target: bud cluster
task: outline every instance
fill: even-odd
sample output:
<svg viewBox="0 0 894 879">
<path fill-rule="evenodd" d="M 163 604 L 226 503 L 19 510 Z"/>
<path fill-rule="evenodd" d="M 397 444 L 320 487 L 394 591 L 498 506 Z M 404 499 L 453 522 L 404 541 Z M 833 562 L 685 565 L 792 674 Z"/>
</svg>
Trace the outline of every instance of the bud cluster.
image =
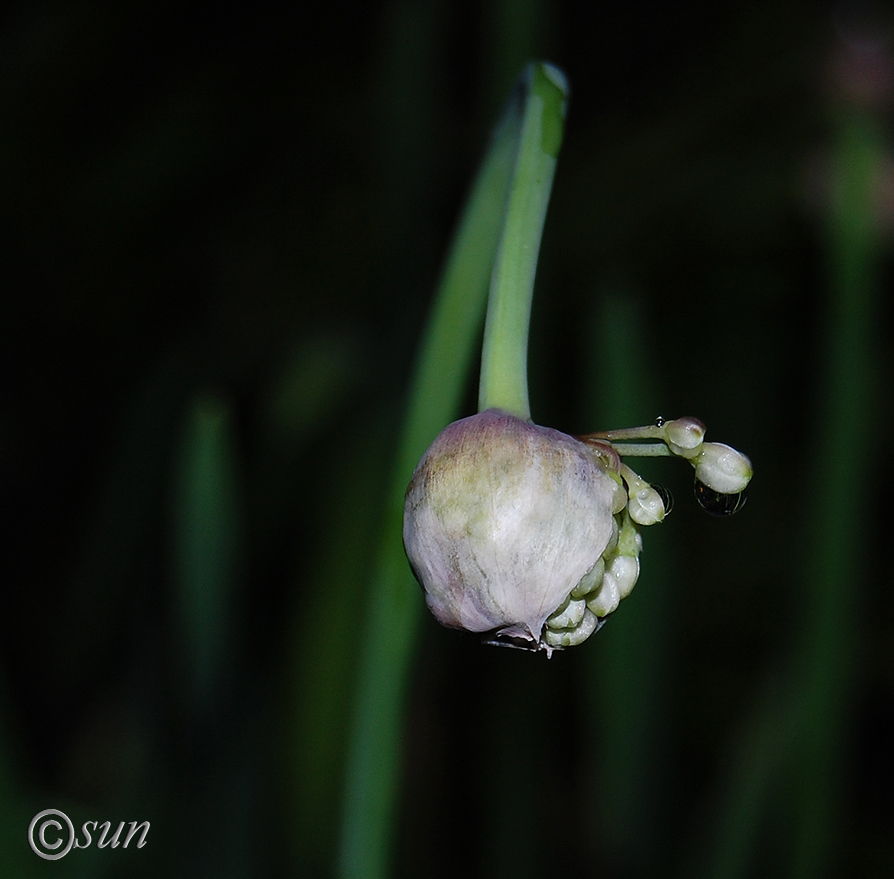
<svg viewBox="0 0 894 879">
<path fill-rule="evenodd" d="M 406 494 L 403 536 L 408 558 L 434 616 L 444 625 L 485 634 L 488 642 L 551 651 L 580 644 L 596 631 L 633 588 L 639 575 L 640 527 L 662 522 L 667 512 L 666 498 L 621 461 L 623 455 L 672 455 L 688 459 L 696 471 L 696 483 L 716 497 L 741 493 L 752 474 L 747 458 L 727 446 L 704 442 L 704 425 L 690 417 L 639 428 L 573 437 L 493 408 L 447 426 L 435 440 L 415 470 Z"/>
</svg>

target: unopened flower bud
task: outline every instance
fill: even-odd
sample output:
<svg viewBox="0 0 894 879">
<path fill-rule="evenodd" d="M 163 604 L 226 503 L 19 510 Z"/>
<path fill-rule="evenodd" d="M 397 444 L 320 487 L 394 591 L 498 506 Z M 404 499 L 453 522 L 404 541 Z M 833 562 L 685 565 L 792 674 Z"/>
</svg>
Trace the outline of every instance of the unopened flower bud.
<svg viewBox="0 0 894 879">
<path fill-rule="evenodd" d="M 581 643 L 600 628 L 604 620 L 598 618 L 590 609 L 586 608 L 580 623 L 574 628 L 555 630 L 551 628 L 546 629 L 544 633 L 544 642 L 547 648 L 565 648 L 575 646 Z"/>
<path fill-rule="evenodd" d="M 603 618 L 614 612 L 618 607 L 622 597 L 617 579 L 610 571 L 606 571 L 600 588 L 587 600 L 587 607 L 595 616 Z"/>
<path fill-rule="evenodd" d="M 647 525 L 656 524 L 663 521 L 665 513 L 664 504 L 659 493 L 649 486 L 647 486 L 631 493 L 628 507 L 631 518 L 640 525 Z"/>
<path fill-rule="evenodd" d="M 618 530 L 613 513 L 618 483 L 599 458 L 584 443 L 558 431 L 538 426 L 500 410 L 489 410 L 451 424 L 441 432 L 418 465 L 407 490 L 403 537 L 408 557 L 434 616 L 446 626 L 530 641 L 546 650 L 581 642 L 597 628 L 598 621 L 585 607 L 584 593 L 576 589 L 583 580 L 601 578 L 604 567 L 601 556 Z M 544 638 L 544 625 L 553 614 L 552 636 Z"/>
<path fill-rule="evenodd" d="M 705 433 L 705 427 L 703 423 L 694 417 L 687 416 L 663 423 L 664 433 L 669 450 L 674 454 L 686 458 L 691 458 L 699 454 L 702 446 Z"/>
<path fill-rule="evenodd" d="M 572 629 L 578 627 L 583 618 L 586 608 L 586 602 L 582 599 L 574 599 L 570 596 L 549 618 L 550 627 L 556 629 Z"/>
<path fill-rule="evenodd" d="M 753 474 L 751 462 L 745 455 L 727 445 L 719 443 L 704 443 L 699 457 L 692 462 L 695 467 L 695 476 L 698 481 L 714 491 L 723 494 L 736 494 L 744 491 Z"/>
<path fill-rule="evenodd" d="M 612 559 L 609 571 L 614 578 L 618 586 L 620 597 L 622 599 L 628 596 L 632 590 L 639 576 L 639 562 L 638 558 L 634 556 L 619 555 Z"/>
<path fill-rule="evenodd" d="M 627 507 L 630 517 L 637 524 L 646 526 L 662 522 L 666 513 L 664 502 L 660 494 L 644 480 L 633 472 L 630 468 L 625 466 L 623 470 L 624 478 L 628 485 L 629 501 Z"/>
<path fill-rule="evenodd" d="M 600 587 L 605 570 L 605 561 L 603 557 L 600 557 L 594 566 L 579 582 L 572 591 L 570 595 L 571 599 L 580 599 L 586 597 Z"/>
</svg>

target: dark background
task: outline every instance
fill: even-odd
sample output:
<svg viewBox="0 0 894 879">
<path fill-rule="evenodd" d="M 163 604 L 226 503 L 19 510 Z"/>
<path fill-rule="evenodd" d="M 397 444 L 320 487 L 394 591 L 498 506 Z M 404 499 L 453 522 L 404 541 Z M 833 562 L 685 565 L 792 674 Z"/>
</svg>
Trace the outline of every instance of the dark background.
<svg viewBox="0 0 894 879">
<path fill-rule="evenodd" d="M 834 332 L 829 160 L 842 116 L 855 108 L 885 132 L 892 110 L 891 19 L 878 10 L 786 3 L 396 2 L 362 4 L 6 3 L 0 13 L 0 216 L 2 220 L 0 474 L 5 515 L 0 627 L 0 840 L 13 875 L 332 875 L 356 646 L 364 625 L 364 588 L 418 342 L 453 226 L 500 106 L 527 59 L 546 57 L 571 80 L 570 112 L 544 239 L 532 329 L 530 375 L 534 420 L 576 433 L 692 413 L 719 439 L 751 454 L 757 473 L 744 511 L 717 521 L 698 510 L 682 463 L 647 468 L 678 496 L 674 513 L 646 546 L 638 589 L 592 642 L 552 660 L 483 648 L 425 618 L 408 711 L 395 854 L 395 876 L 882 876 L 894 869 L 892 596 L 883 545 L 891 516 L 889 295 L 891 176 L 878 176 L 878 249 L 866 282 L 871 288 L 871 399 L 865 424 L 828 423 L 824 373 Z M 809 550 L 814 518 L 827 502 L 827 466 L 856 449 L 870 461 L 850 486 L 860 519 L 850 575 L 837 585 L 847 634 L 823 659 L 841 680 L 827 708 L 799 725 L 785 708 L 799 692 L 799 657 L 822 547 Z M 206 629 L 179 593 L 178 535 L 190 527 L 181 476 L 198 429 L 217 424 L 227 468 L 223 597 Z M 40 862 L 24 842 L 31 815 L 52 805 L 81 820 L 152 820 L 146 849 L 72 852 L 63 862 Z M 630 399 L 621 394 L 602 333 L 616 311 L 633 314 L 635 333 L 612 344 L 648 384 Z M 829 722 L 828 788 L 795 760 L 805 732 Z M 825 796 L 831 806 L 810 867 L 796 867 L 800 820 Z M 475 410 L 473 382 L 462 415 Z"/>
</svg>

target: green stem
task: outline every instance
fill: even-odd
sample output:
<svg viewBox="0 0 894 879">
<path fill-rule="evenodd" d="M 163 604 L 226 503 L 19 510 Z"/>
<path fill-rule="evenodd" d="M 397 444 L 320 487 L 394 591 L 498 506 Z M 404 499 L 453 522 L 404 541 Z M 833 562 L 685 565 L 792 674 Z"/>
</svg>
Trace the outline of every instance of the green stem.
<svg viewBox="0 0 894 879">
<path fill-rule="evenodd" d="M 407 564 L 400 537 L 405 489 L 417 461 L 441 428 L 457 416 L 484 313 L 487 288 L 504 219 L 507 194 L 518 171 L 517 148 L 523 132 L 523 105 L 515 94 L 512 98 L 479 172 L 448 258 L 421 350 L 397 458 L 397 464 L 382 521 L 382 539 L 367 583 L 371 603 L 365 616 L 353 720 L 348 747 L 338 869 L 343 879 L 380 879 L 389 875 L 390 847 L 400 763 L 400 744 L 407 687 L 422 603 Z"/>
<path fill-rule="evenodd" d="M 522 80 L 524 91 L 524 113 L 513 177 L 491 282 L 484 339 L 479 394 L 479 411 L 500 408 L 526 419 L 530 418 L 527 379 L 527 346 L 533 288 L 541 237 L 558 153 L 562 138 L 568 91 L 564 75 L 554 66 L 534 62 L 526 68 Z"/>
<path fill-rule="evenodd" d="M 615 451 L 621 456 L 636 457 L 654 457 L 673 456 L 673 452 L 663 443 L 623 443 L 611 442 L 610 444 Z"/>
<path fill-rule="evenodd" d="M 655 424 L 640 427 L 603 431 L 592 433 L 587 436 L 595 439 L 606 440 L 611 442 L 618 441 L 625 441 L 635 439 L 648 439 L 664 441 L 664 429 Z"/>
</svg>

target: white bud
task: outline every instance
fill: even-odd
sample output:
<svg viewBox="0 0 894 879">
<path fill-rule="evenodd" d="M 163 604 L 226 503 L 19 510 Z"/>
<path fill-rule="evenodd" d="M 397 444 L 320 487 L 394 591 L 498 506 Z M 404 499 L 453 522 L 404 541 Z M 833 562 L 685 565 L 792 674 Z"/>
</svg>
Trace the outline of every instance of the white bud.
<svg viewBox="0 0 894 879">
<path fill-rule="evenodd" d="M 570 597 L 573 599 L 579 599 L 588 596 L 591 592 L 595 592 L 600 587 L 605 568 L 605 563 L 604 558 L 600 557 L 597 561 L 592 569 L 586 574 L 572 591 Z"/>
<path fill-rule="evenodd" d="M 705 443 L 699 456 L 693 462 L 696 479 L 712 490 L 722 494 L 736 494 L 743 491 L 753 475 L 751 462 L 745 455 L 724 444 L 716 443 Z"/>
<path fill-rule="evenodd" d="M 544 632 L 544 640 L 547 646 L 560 649 L 575 646 L 583 642 L 601 627 L 601 621 L 587 608 L 580 623 L 575 628 L 554 630 L 548 627 Z"/>
<path fill-rule="evenodd" d="M 638 524 L 646 526 L 658 523 L 664 520 L 665 510 L 663 500 L 657 491 L 643 481 L 640 487 L 631 490 L 628 507 L 628 512 L 631 519 Z"/>
<path fill-rule="evenodd" d="M 435 440 L 417 467 L 407 491 L 404 519 L 404 543 L 410 563 L 425 592 L 427 605 L 442 624 L 475 632 L 495 631 L 500 635 L 541 643 L 544 625 L 588 574 L 593 574 L 617 526 L 612 515 L 617 483 L 584 443 L 558 431 L 536 425 L 499 410 L 490 410 L 450 424 Z M 586 614 L 572 637 L 577 639 L 588 626 Z"/>
<path fill-rule="evenodd" d="M 615 515 L 621 512 L 626 508 L 628 501 L 628 497 L 627 490 L 619 477 L 615 485 L 614 492 L 612 511 Z M 615 478 L 615 474 L 611 475 Z"/>
<path fill-rule="evenodd" d="M 617 555 L 611 562 L 608 571 L 614 578 L 617 584 L 620 599 L 626 598 L 632 590 L 638 578 L 640 567 L 638 557 L 623 555 Z"/>
<path fill-rule="evenodd" d="M 577 627 L 582 621 L 586 608 L 586 603 L 583 599 L 577 600 L 573 600 L 569 597 L 548 619 L 548 624 L 551 629 L 564 629 Z"/>
<path fill-rule="evenodd" d="M 673 454 L 686 458 L 691 458 L 699 454 L 705 433 L 705 427 L 703 423 L 695 418 L 687 416 L 667 422 L 663 426 L 666 444 Z"/>
<path fill-rule="evenodd" d="M 616 610 L 622 598 L 618 582 L 615 577 L 610 571 L 606 570 L 599 590 L 587 600 L 587 608 L 598 617 L 606 617 Z"/>
</svg>

